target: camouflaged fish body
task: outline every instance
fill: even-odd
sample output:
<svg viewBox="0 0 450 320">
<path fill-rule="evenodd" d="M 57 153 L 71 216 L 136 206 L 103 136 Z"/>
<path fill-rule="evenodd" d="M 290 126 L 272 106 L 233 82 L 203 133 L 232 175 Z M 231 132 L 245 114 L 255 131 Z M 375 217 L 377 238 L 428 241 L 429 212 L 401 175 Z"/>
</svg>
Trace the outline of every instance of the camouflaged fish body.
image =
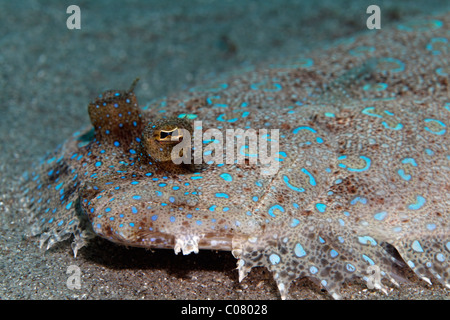
<svg viewBox="0 0 450 320">
<path fill-rule="evenodd" d="M 235 74 L 211 86 L 197 87 L 176 96 L 155 101 L 143 110 L 139 108 L 133 91 L 107 91 L 88 106 L 93 129 L 76 134 L 29 175 L 29 181 L 24 188 L 34 213 L 32 234 L 41 234 L 41 245 L 48 247 L 75 234 L 74 252 L 83 246 L 92 233 L 123 245 L 157 248 L 170 248 L 186 254 L 203 249 L 231 250 L 237 259 L 240 281 L 256 265 L 272 270 L 282 297 L 287 296 L 290 283 L 301 276 L 318 280 L 334 297 L 339 297 L 339 285 L 355 276 L 365 279 L 369 285 L 385 291 L 384 284 L 374 276 L 397 283 L 394 265 L 401 262 L 392 255 L 392 248 L 396 249 L 402 258 L 422 279 L 450 286 L 449 166 L 450 162 L 449 139 L 450 99 L 448 95 L 448 18 L 444 17 L 400 25 L 395 30 L 383 31 L 347 41 L 328 51 L 316 52 L 311 59 L 301 58 L 289 63 L 275 64 L 266 69 Z M 176 165 L 167 160 L 164 153 L 174 146 L 162 141 L 178 127 L 192 130 L 194 120 L 201 120 L 204 128 L 279 129 L 279 171 L 274 175 L 261 175 L 261 164 L 240 163 L 232 164 L 204 163 L 200 166 Z"/>
</svg>

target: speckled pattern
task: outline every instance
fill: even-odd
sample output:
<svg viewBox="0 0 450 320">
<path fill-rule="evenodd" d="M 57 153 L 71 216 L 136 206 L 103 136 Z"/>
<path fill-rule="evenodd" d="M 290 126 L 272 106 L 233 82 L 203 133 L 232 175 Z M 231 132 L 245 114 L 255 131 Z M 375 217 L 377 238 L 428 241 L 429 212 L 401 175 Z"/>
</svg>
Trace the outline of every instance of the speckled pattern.
<svg viewBox="0 0 450 320">
<path fill-rule="evenodd" d="M 256 69 L 243 70 L 173 96 L 156 99 L 141 109 L 132 90 L 105 92 L 89 104 L 88 110 L 93 127 L 77 133 L 24 177 L 27 181 L 22 188 L 29 201 L 32 235 L 40 235 L 40 246 L 47 248 L 74 235 L 73 249 L 75 253 L 95 234 L 122 245 L 172 249 L 185 254 L 204 249 L 230 250 L 238 260 L 239 278 L 243 279 L 254 266 L 263 266 L 272 271 L 282 297 L 287 298 L 292 280 L 302 277 L 311 277 L 338 299 L 340 284 L 354 277 L 360 277 L 378 289 L 385 290 L 385 284 L 375 280 L 371 270 L 379 270 L 381 279 L 399 282 L 394 265 L 403 263 L 395 251 L 414 272 L 424 280 L 450 286 L 449 175 L 449 137 L 450 99 L 448 95 L 448 17 L 443 16 L 399 25 L 395 30 L 384 30 L 344 42 L 335 48 Z M 206 163 L 199 166 L 176 165 L 166 159 L 165 154 L 174 144 L 155 144 L 155 131 L 182 127 L 191 130 L 195 120 L 202 120 L 203 129 L 279 129 L 279 171 L 274 175 L 261 175 L 261 163 L 226 164 Z"/>
</svg>

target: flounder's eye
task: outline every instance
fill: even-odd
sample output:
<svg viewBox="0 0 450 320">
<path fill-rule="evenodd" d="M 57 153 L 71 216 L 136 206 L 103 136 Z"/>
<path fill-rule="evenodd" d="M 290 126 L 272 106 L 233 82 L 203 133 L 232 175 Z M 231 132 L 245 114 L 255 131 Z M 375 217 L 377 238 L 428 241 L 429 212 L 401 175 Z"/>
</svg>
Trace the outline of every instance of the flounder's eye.
<svg viewBox="0 0 450 320">
<path fill-rule="evenodd" d="M 187 155 L 187 149 L 191 150 L 191 140 L 193 129 L 191 125 L 185 119 L 175 118 L 171 118 L 169 119 L 161 119 L 147 125 L 144 129 L 142 143 L 145 151 L 152 160 L 156 162 L 168 162 L 170 161 L 177 164 L 174 158 L 180 158 Z M 186 146 L 180 149 L 175 155 L 172 152 L 175 146 L 179 145 L 181 143 Z"/>
<path fill-rule="evenodd" d="M 154 132 L 154 139 L 162 143 L 166 143 L 181 142 L 183 139 L 183 130 L 177 127 L 172 128 L 174 129 L 164 130 L 165 129 L 158 130 Z"/>
</svg>

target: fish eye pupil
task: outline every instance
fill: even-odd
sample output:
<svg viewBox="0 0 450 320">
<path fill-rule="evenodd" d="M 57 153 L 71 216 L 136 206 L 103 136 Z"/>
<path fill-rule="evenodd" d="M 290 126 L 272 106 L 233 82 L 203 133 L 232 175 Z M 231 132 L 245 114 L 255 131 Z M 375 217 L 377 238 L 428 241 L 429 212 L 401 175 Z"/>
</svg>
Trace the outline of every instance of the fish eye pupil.
<svg viewBox="0 0 450 320">
<path fill-rule="evenodd" d="M 167 130 L 159 130 L 155 132 L 154 136 L 157 141 L 164 142 L 179 142 L 181 141 L 183 136 L 182 135 L 178 127 L 173 128 L 175 129 Z"/>
</svg>

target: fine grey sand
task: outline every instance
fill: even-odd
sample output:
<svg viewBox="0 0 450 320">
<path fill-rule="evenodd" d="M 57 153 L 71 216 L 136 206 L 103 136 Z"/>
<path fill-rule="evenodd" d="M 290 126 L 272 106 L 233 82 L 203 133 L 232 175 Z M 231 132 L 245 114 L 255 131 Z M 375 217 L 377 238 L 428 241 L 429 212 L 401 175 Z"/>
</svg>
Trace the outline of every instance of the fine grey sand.
<svg viewBox="0 0 450 320">
<path fill-rule="evenodd" d="M 0 271 L 0 299 L 280 299 L 278 290 L 268 270 L 256 268 L 239 284 L 235 260 L 230 253 L 205 251 L 187 256 L 175 255 L 172 250 L 148 250 L 122 247 L 99 238 L 95 239 L 74 258 L 68 242 L 60 244 L 45 253 L 39 250 L 37 242 L 23 238 L 27 227 L 24 211 L 13 201 L 20 201 L 14 190 L 15 183 L 24 172 L 33 168 L 40 158 L 60 144 L 74 132 L 89 124 L 87 105 L 92 98 L 106 89 L 126 89 L 137 76 L 141 78 L 136 93 L 141 104 L 213 78 L 217 74 L 326 47 L 339 39 L 367 31 L 365 23 L 367 7 L 372 1 L 215 1 L 119 1 L 76 1 L 82 12 L 81 30 L 67 30 L 66 25 L 66 8 L 73 3 L 69 1 L 42 1 L 23 0 L 19 2 L 3 1 L 0 5 L 0 86 L 3 99 L 0 105 Z M 362 281 L 346 284 L 342 293 L 343 299 L 449 299 L 449 290 L 439 285 L 431 286 L 420 280 L 410 271 L 404 270 L 405 276 L 412 281 L 398 289 L 392 287 L 388 296 L 378 291 L 368 290 Z M 412 2 L 404 1 L 377 1 L 382 11 L 382 27 L 432 14 L 450 11 L 449 1 L 425 0 Z M 307 279 L 298 279 L 290 289 L 291 297 L 295 299 L 331 299 L 329 295 Z M 66 284 L 66 270 L 72 264 L 81 269 L 81 290 L 70 290 Z"/>
</svg>

